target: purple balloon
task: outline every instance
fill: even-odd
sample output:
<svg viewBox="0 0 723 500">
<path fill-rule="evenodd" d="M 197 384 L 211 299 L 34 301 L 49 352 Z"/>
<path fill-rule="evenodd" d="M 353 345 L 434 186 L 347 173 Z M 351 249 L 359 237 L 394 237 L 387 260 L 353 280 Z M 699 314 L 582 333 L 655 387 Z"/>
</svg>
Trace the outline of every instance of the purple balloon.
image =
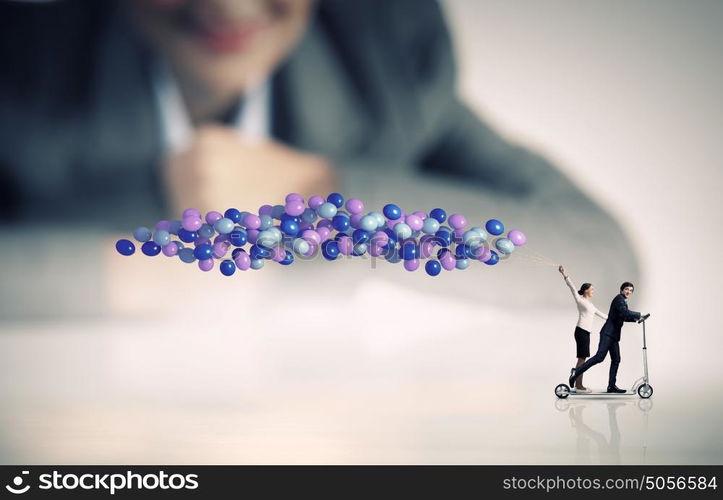
<svg viewBox="0 0 723 500">
<path fill-rule="evenodd" d="M 182 218 L 184 218 L 188 216 L 194 216 L 198 218 L 202 217 L 201 216 L 200 212 L 196 209 L 192 208 L 187 208 L 189 209 L 184 210 L 182 214 Z"/>
<path fill-rule="evenodd" d="M 156 223 L 155 228 L 158 230 L 162 230 L 169 231 L 170 227 L 170 221 L 166 220 L 161 220 Z"/>
<path fill-rule="evenodd" d="M 376 232 L 375 232 L 371 239 L 372 243 L 374 243 L 382 246 L 387 244 L 389 240 L 389 237 L 387 233 L 383 231 L 378 231 Z"/>
<path fill-rule="evenodd" d="M 321 237 L 318 232 L 312 229 L 307 229 L 302 232 L 301 237 L 302 238 L 310 243 L 321 244 Z"/>
<path fill-rule="evenodd" d="M 483 245 L 475 249 L 475 256 L 476 254 L 478 260 L 482 262 L 486 262 L 487 261 L 491 258 L 492 254 L 490 249 Z"/>
<path fill-rule="evenodd" d="M 248 241 L 252 244 L 255 244 L 257 241 L 260 233 L 261 232 L 256 229 L 251 229 L 247 231 L 247 237 Z"/>
<path fill-rule="evenodd" d="M 300 216 L 304 212 L 305 206 L 302 200 L 297 199 L 293 199 L 286 202 L 285 207 L 285 211 L 288 215 L 295 216 Z"/>
<path fill-rule="evenodd" d="M 321 239 L 321 243 L 327 240 L 331 232 L 331 230 L 327 227 L 317 227 L 316 231 L 319 235 Z"/>
<path fill-rule="evenodd" d="M 289 193 L 285 198 L 285 202 L 288 202 L 294 200 L 301 201 L 302 205 L 304 201 L 304 200 L 302 196 L 300 194 L 294 193 Z"/>
<path fill-rule="evenodd" d="M 276 262 L 280 262 L 284 260 L 286 255 L 285 252 L 284 248 L 281 246 L 276 246 L 272 251 L 272 259 Z"/>
<path fill-rule="evenodd" d="M 223 218 L 223 214 L 217 211 L 210 211 L 206 214 L 205 219 L 208 224 L 212 226 L 219 220 Z"/>
<path fill-rule="evenodd" d="M 526 235 L 522 232 L 518 230 L 512 230 L 508 232 L 508 237 L 512 242 L 516 246 L 523 246 L 527 241 Z"/>
<path fill-rule="evenodd" d="M 229 241 L 230 239 L 228 235 L 229 234 L 220 234 L 216 236 L 215 235 L 213 242 L 216 243 L 224 241 Z"/>
<path fill-rule="evenodd" d="M 198 262 L 198 268 L 205 272 L 209 271 L 213 268 L 214 264 L 214 259 L 203 259 L 205 260 L 199 260 Z"/>
<path fill-rule="evenodd" d="M 325 199 L 321 196 L 315 195 L 316 196 L 311 196 L 308 201 L 308 204 L 309 208 L 316 210 L 316 209 L 324 203 L 325 203 Z"/>
<path fill-rule="evenodd" d="M 413 259 L 409 260 L 405 260 L 404 263 L 404 268 L 408 271 L 412 272 L 417 270 L 419 267 L 419 260 L 417 259 Z"/>
<path fill-rule="evenodd" d="M 381 256 L 384 250 L 383 249 L 384 245 L 379 243 L 373 242 L 369 247 L 369 252 L 370 256 L 374 257 L 378 257 Z"/>
<path fill-rule="evenodd" d="M 435 235 L 424 235 L 419 239 L 420 245 L 420 258 L 424 259 L 428 259 L 432 255 L 434 251 L 435 239 Z"/>
<path fill-rule="evenodd" d="M 466 226 L 467 222 L 466 218 L 460 214 L 452 214 L 448 220 L 449 225 L 454 229 L 462 229 Z"/>
<path fill-rule="evenodd" d="M 360 214 L 364 209 L 364 204 L 360 199 L 352 198 L 347 200 L 345 206 L 348 212 L 353 215 Z"/>
<path fill-rule="evenodd" d="M 418 231 L 422 229 L 424 223 L 422 219 L 416 215 L 412 214 L 407 216 L 405 221 L 408 226 L 414 231 Z"/>
<path fill-rule="evenodd" d="M 360 227 L 360 223 L 361 219 L 364 216 L 361 214 L 355 214 L 350 217 L 350 226 L 356 229 Z"/>
<path fill-rule="evenodd" d="M 243 219 L 243 224 L 246 228 L 251 229 L 258 229 L 261 224 L 261 220 L 257 215 L 251 214 L 247 214 Z"/>
<path fill-rule="evenodd" d="M 273 207 L 267 204 L 260 207 L 259 208 L 259 212 L 258 210 L 259 215 L 266 215 L 270 216 L 272 215 Z"/>
<path fill-rule="evenodd" d="M 427 218 L 427 214 L 425 212 L 421 211 L 417 211 L 412 214 L 414 215 L 421 218 L 423 220 Z"/>
<path fill-rule="evenodd" d="M 456 260 L 450 251 L 444 253 L 440 259 L 440 263 L 445 270 L 450 271 L 456 268 Z"/>
<path fill-rule="evenodd" d="M 171 257 L 177 255 L 178 251 L 178 247 L 176 243 L 177 242 L 171 242 L 171 243 L 163 247 L 162 248 L 162 253 L 166 256 Z"/>
<path fill-rule="evenodd" d="M 182 227 L 188 231 L 195 232 L 201 227 L 203 223 L 200 216 L 192 215 L 188 215 L 183 217 L 182 223 Z"/>
<path fill-rule="evenodd" d="M 338 241 L 338 246 L 340 253 L 347 256 L 351 254 L 353 250 L 353 243 L 351 238 L 347 236 L 341 236 Z"/>
<path fill-rule="evenodd" d="M 213 244 L 213 248 L 214 256 L 217 258 L 221 258 L 225 256 L 230 246 L 230 243 L 226 242 L 219 242 Z"/>
<path fill-rule="evenodd" d="M 209 238 L 199 237 L 194 240 L 194 244 L 196 247 L 200 245 L 206 244 L 210 244 L 211 242 Z"/>
<path fill-rule="evenodd" d="M 331 230 L 333 227 L 332 222 L 328 219 L 321 219 L 317 224 L 317 230 L 325 227 Z"/>
<path fill-rule="evenodd" d="M 240 271 L 245 271 L 249 269 L 251 261 L 250 257 L 243 249 L 237 256 L 234 262 Z"/>
</svg>

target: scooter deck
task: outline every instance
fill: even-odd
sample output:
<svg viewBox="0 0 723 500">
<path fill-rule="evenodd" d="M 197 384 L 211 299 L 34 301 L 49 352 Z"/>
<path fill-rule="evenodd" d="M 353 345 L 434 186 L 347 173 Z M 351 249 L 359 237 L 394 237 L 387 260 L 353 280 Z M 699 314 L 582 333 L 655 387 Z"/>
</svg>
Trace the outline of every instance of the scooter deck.
<svg viewBox="0 0 723 500">
<path fill-rule="evenodd" d="M 632 391 L 627 391 L 623 393 L 609 393 L 605 391 L 579 392 L 570 391 L 568 394 L 570 396 L 633 396 L 633 395 L 637 396 L 637 393 Z"/>
</svg>

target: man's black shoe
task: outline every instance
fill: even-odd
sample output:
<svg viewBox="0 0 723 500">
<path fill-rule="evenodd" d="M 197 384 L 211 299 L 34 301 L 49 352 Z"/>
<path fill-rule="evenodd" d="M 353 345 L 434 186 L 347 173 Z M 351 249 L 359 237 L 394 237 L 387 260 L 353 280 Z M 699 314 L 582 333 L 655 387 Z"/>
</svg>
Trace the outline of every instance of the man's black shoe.
<svg viewBox="0 0 723 500">
<path fill-rule="evenodd" d="M 624 393 L 627 391 L 622 389 L 621 389 L 616 386 L 612 386 L 607 388 L 607 393 Z"/>
<path fill-rule="evenodd" d="M 576 372 L 576 368 L 573 367 L 571 370 L 569 380 L 569 387 L 572 389 L 574 386 L 575 381 L 577 377 Z"/>
</svg>

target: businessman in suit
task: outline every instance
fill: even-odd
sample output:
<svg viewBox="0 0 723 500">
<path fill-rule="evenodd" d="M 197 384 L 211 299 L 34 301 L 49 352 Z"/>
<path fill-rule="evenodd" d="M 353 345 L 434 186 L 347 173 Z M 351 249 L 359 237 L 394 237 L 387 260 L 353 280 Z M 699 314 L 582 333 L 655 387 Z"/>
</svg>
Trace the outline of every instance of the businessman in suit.
<svg viewBox="0 0 723 500">
<path fill-rule="evenodd" d="M 431 0 L 318 0 L 125 0 L 121 1 L 59 0 L 52 2 L 0 2 L 0 221 L 54 221 L 126 230 L 140 223 L 177 216 L 181 208 L 216 209 L 232 206 L 247 210 L 282 199 L 285 193 L 318 194 L 338 190 L 364 199 L 371 208 L 393 200 L 405 207 L 429 209 L 448 200 L 457 210 L 482 217 L 500 215 L 525 231 L 538 252 L 568 262 L 599 261 L 601 288 L 609 276 L 624 274 L 636 280 L 639 270 L 632 246 L 619 224 L 546 159 L 506 140 L 458 99 L 452 41 L 438 4 Z M 493 300 L 514 292 L 521 303 L 535 304 L 551 296 L 506 279 L 488 295 Z M 471 282 L 454 273 L 451 288 L 469 287 Z"/>
<path fill-rule="evenodd" d="M 600 339 L 597 353 L 576 369 L 572 368 L 569 380 L 570 387 L 574 387 L 575 380 L 592 366 L 602 362 L 609 351 L 611 360 L 607 393 L 623 393 L 627 391 L 616 387 L 616 377 L 620 359 L 619 343 L 621 336 L 621 330 L 624 322 L 638 321 L 641 317 L 641 313 L 633 311 L 628 308 L 627 300 L 634 291 L 634 284 L 625 281 L 620 288 L 620 293 L 612 300 L 607 319 L 600 332 Z"/>
</svg>

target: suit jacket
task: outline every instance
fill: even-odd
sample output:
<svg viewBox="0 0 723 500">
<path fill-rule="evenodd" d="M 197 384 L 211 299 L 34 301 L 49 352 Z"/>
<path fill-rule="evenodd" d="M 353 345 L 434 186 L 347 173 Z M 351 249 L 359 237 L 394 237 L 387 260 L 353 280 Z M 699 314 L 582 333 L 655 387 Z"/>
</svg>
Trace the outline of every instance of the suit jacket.
<svg viewBox="0 0 723 500">
<path fill-rule="evenodd" d="M 303 40 L 273 74 L 273 136 L 289 145 L 330 157 L 339 169 L 343 192 L 364 199 L 369 208 L 393 201 L 416 210 L 440 206 L 475 217 L 474 226 L 493 216 L 525 231 L 536 252 L 575 267 L 595 265 L 598 288 L 615 287 L 621 278 L 639 282 L 636 257 L 624 231 L 614 219 L 545 158 L 503 138 L 459 100 L 456 91 L 456 69 L 451 38 L 438 4 L 432 0 L 320 0 Z M 162 144 L 157 107 L 151 85 L 148 50 L 114 1 L 60 0 L 51 3 L 0 2 L 0 219 L 54 221 L 127 230 L 174 214 L 168 214 L 165 193 L 157 171 Z M 510 290 L 522 303 L 524 292 L 510 279 Z M 527 269 L 525 273 L 546 276 L 549 269 Z M 529 302 L 540 299 L 530 286 Z"/>
<path fill-rule="evenodd" d="M 629 322 L 636 321 L 641 318 L 641 313 L 630 310 L 627 304 L 627 300 L 622 294 L 618 294 L 611 302 L 608 318 L 602 328 L 600 334 L 609 336 L 619 341 L 621 337 L 621 330 L 624 322 Z"/>
</svg>

